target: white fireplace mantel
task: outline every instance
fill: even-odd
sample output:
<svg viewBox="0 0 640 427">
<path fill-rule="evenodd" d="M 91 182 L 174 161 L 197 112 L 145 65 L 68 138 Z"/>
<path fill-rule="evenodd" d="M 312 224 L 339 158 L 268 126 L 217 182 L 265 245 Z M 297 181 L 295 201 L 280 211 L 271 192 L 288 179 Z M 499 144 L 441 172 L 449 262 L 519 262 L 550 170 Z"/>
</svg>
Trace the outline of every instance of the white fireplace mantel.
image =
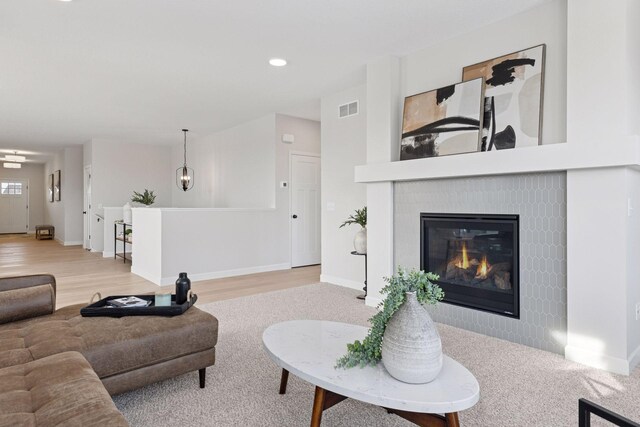
<svg viewBox="0 0 640 427">
<path fill-rule="evenodd" d="M 365 183 L 435 179 L 448 178 L 515 174 L 615 167 L 640 167 L 640 138 L 636 134 L 627 140 L 616 144 L 608 143 L 606 147 L 587 148 L 577 144 L 566 143 L 545 145 L 509 150 L 482 152 L 412 160 L 381 163 L 373 163 L 355 167 L 355 182 Z"/>
</svg>

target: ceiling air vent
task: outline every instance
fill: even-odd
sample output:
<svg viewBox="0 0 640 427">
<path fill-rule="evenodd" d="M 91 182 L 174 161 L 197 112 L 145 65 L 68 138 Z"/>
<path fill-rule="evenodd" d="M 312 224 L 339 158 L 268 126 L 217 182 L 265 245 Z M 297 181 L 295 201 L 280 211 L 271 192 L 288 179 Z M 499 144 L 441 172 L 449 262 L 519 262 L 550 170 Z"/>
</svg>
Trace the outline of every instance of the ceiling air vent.
<svg viewBox="0 0 640 427">
<path fill-rule="evenodd" d="M 359 103 L 358 101 L 354 101 L 349 103 L 345 104 L 339 106 L 339 117 L 342 118 L 348 117 L 353 115 L 357 115 L 359 110 Z"/>
</svg>

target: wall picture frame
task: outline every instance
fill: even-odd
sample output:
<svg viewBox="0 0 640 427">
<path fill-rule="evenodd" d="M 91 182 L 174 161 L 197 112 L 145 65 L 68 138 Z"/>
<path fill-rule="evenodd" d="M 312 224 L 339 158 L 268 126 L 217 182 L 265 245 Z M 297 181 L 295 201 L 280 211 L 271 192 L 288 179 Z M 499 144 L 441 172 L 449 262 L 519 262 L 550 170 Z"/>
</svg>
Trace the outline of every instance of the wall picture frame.
<svg viewBox="0 0 640 427">
<path fill-rule="evenodd" d="M 49 175 L 48 182 L 48 198 L 49 202 L 54 202 L 54 175 L 53 173 Z"/>
<path fill-rule="evenodd" d="M 54 197 L 55 201 L 61 201 L 61 171 L 57 169 L 54 173 Z"/>
<path fill-rule="evenodd" d="M 542 44 L 464 67 L 462 78 L 465 81 L 481 77 L 485 79 L 485 112 L 481 151 L 488 151 L 540 145 L 542 141 L 542 124 L 546 45 Z"/>
<path fill-rule="evenodd" d="M 407 160 L 480 151 L 484 111 L 484 83 L 482 77 L 468 81 L 457 83 L 452 85 L 406 97 L 404 103 L 400 160 Z"/>
</svg>

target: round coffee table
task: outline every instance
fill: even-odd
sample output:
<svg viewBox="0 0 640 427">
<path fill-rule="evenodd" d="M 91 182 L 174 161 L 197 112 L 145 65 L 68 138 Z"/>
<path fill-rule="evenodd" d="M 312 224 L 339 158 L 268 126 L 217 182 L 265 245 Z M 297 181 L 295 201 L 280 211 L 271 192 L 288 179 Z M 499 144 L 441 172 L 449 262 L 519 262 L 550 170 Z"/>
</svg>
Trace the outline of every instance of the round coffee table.
<svg viewBox="0 0 640 427">
<path fill-rule="evenodd" d="M 351 398 L 386 408 L 388 412 L 396 414 L 420 426 L 459 426 L 458 412 L 472 407 L 479 399 L 479 385 L 476 379 L 464 366 L 445 355 L 442 371 L 433 382 L 418 385 L 403 383 L 391 377 L 380 362 L 377 366 L 356 367 L 349 369 L 335 368 L 336 360 L 347 352 L 346 344 L 365 337 L 367 333 L 367 327 L 327 321 L 297 320 L 274 324 L 263 332 L 263 344 L 269 355 L 282 370 L 280 394 L 285 394 L 289 371 L 316 386 L 310 426 L 320 426 L 323 411 L 347 398 Z"/>
</svg>

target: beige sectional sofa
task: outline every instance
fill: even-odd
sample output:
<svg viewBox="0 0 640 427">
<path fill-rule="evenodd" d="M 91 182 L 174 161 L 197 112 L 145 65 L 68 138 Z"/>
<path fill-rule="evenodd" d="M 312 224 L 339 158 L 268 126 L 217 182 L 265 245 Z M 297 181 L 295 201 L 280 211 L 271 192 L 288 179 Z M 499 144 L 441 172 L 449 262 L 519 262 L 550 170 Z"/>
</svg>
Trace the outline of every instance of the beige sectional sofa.
<svg viewBox="0 0 640 427">
<path fill-rule="evenodd" d="M 104 317 L 85 318 L 79 315 L 82 304 L 55 310 L 56 279 L 49 274 L 18 277 L 0 278 L 0 426 L 113 425 L 128 425 L 115 407 L 109 396 L 144 386 L 148 384 L 197 370 L 200 374 L 200 386 L 204 388 L 206 367 L 214 365 L 219 321 L 214 316 L 193 307 L 182 315 L 174 317 L 161 317 L 153 316 L 116 318 Z"/>
</svg>

